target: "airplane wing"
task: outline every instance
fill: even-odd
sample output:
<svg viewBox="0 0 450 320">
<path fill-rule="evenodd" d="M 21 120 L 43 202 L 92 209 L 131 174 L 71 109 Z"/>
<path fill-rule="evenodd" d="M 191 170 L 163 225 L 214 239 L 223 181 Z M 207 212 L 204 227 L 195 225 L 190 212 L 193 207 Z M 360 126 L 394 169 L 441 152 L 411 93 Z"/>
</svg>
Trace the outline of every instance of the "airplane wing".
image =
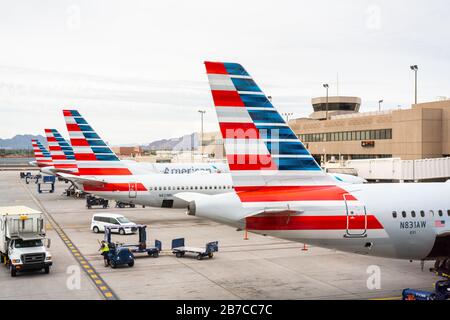
<svg viewBox="0 0 450 320">
<path fill-rule="evenodd" d="M 297 210 L 292 210 L 288 208 L 284 207 L 285 208 L 268 208 L 254 212 L 251 213 L 245 216 L 245 218 L 250 217 L 260 216 L 285 215 L 289 216 L 303 213 L 305 211 Z"/>
<path fill-rule="evenodd" d="M 256 216 L 260 216 L 265 215 L 263 216 L 274 215 L 294 215 L 303 213 L 305 211 L 298 210 L 294 210 L 290 209 L 289 205 L 281 207 L 269 207 L 262 209 L 257 208 L 256 210 L 247 214 L 244 218 Z M 174 197 L 190 203 L 195 201 L 201 198 L 211 197 L 211 195 L 197 193 L 191 192 L 183 192 L 175 194 L 174 193 Z"/>
<path fill-rule="evenodd" d="M 209 197 L 210 195 L 203 194 L 192 192 L 182 192 L 174 194 L 174 198 L 175 197 L 182 200 L 187 202 L 191 202 L 203 197 Z"/>
<path fill-rule="evenodd" d="M 97 186 L 101 186 L 103 185 L 107 182 L 99 179 L 93 176 L 94 177 L 88 177 L 84 176 L 82 177 L 70 174 L 64 173 L 59 172 L 58 175 L 75 183 L 79 184 Z"/>
</svg>

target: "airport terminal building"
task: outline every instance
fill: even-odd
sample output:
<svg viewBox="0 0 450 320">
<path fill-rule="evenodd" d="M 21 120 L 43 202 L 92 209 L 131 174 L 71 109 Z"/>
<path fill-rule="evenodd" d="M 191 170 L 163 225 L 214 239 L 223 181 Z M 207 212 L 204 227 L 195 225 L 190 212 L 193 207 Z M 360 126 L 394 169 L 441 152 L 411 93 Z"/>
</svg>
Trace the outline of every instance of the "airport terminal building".
<svg viewBox="0 0 450 320">
<path fill-rule="evenodd" d="M 340 97 L 327 97 L 313 98 L 312 103 L 314 111 L 309 117 L 290 120 L 289 124 L 294 131 L 318 161 L 342 160 L 398 157 L 404 160 L 445 157 L 450 156 L 450 100 L 414 104 L 410 109 L 396 109 L 377 112 L 359 113 L 361 99 L 356 97 Z"/>
</svg>

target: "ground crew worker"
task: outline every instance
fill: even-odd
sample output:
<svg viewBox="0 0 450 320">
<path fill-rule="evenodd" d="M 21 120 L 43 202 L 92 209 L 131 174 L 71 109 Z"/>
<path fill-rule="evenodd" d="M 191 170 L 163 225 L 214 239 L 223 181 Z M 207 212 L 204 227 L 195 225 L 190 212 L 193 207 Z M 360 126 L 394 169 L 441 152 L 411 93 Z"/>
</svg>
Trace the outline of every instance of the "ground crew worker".
<svg viewBox="0 0 450 320">
<path fill-rule="evenodd" d="M 110 264 L 109 261 L 109 257 L 108 255 L 110 250 L 108 245 L 104 240 L 102 241 L 101 242 L 101 246 L 99 250 L 104 258 L 104 265 L 107 266 Z"/>
</svg>

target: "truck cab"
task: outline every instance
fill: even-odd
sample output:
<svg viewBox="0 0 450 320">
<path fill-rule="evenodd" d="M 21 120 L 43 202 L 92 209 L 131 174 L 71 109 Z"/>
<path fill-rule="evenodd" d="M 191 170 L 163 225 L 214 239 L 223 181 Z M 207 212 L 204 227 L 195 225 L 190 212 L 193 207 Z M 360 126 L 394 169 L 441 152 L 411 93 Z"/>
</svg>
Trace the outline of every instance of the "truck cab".
<svg viewBox="0 0 450 320">
<path fill-rule="evenodd" d="M 25 239 L 17 238 L 10 241 L 8 249 L 8 257 L 10 265 L 11 276 L 15 277 L 18 271 L 31 270 L 44 270 L 47 275 L 50 271 L 50 267 L 52 264 L 52 258 L 51 254 L 47 249 L 49 245 L 49 239 L 46 239 L 47 247 L 44 243 L 45 238 Z"/>
<path fill-rule="evenodd" d="M 0 254 L 1 262 L 5 264 L 9 269 L 12 277 L 15 277 L 19 271 L 30 270 L 43 270 L 48 274 L 52 265 L 52 258 L 51 253 L 47 250 L 50 246 L 50 239 L 46 239 L 44 216 L 42 212 L 23 206 L 15 206 L 11 207 L 0 207 Z"/>
</svg>

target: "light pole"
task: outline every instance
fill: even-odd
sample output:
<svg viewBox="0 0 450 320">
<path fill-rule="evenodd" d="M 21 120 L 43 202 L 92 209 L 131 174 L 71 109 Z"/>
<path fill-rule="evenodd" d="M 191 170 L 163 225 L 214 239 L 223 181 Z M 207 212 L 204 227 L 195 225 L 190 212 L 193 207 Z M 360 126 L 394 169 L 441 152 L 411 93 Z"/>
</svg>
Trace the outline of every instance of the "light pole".
<svg viewBox="0 0 450 320">
<path fill-rule="evenodd" d="M 329 85 L 327 84 L 323 84 L 323 86 L 326 90 L 326 120 L 328 120 L 328 93 Z"/>
<path fill-rule="evenodd" d="M 380 100 L 378 101 L 379 107 L 379 111 L 381 111 L 381 103 L 385 102 L 383 101 L 385 100 Z"/>
<path fill-rule="evenodd" d="M 289 120 L 289 117 L 293 115 L 293 113 L 291 112 L 287 112 L 289 113 L 283 113 L 283 117 L 284 115 L 286 117 L 286 121 L 288 124 Z"/>
<path fill-rule="evenodd" d="M 417 78 L 418 66 L 416 65 L 411 65 L 410 67 L 413 72 L 414 70 L 415 76 L 415 104 L 417 104 Z"/>
<path fill-rule="evenodd" d="M 201 118 L 201 150 L 202 162 L 203 160 L 203 137 L 204 139 L 203 134 L 203 122 L 204 114 L 207 112 L 204 110 L 198 110 L 199 114 L 200 112 Z"/>
</svg>

